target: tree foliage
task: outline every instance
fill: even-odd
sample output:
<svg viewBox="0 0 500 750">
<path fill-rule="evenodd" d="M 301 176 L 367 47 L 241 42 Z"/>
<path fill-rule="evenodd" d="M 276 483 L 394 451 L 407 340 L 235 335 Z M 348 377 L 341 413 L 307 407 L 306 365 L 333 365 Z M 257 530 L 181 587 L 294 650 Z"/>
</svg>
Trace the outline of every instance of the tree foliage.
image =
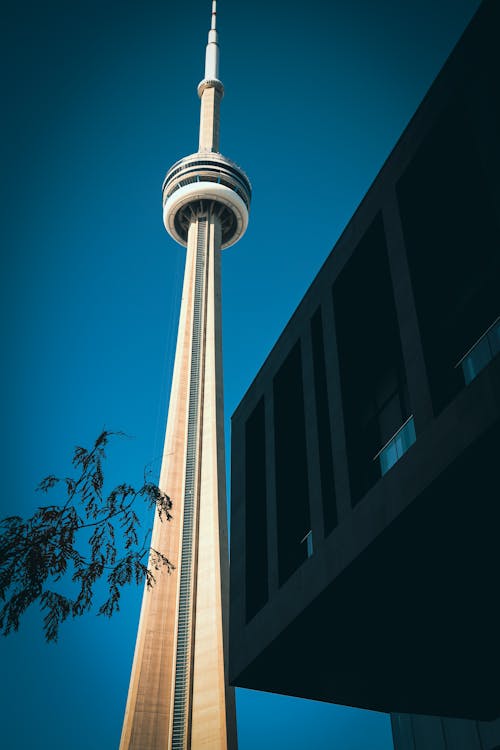
<svg viewBox="0 0 500 750">
<path fill-rule="evenodd" d="M 46 641 L 57 641 L 60 624 L 68 618 L 82 615 L 94 607 L 94 585 L 101 579 L 106 581 L 106 599 L 98 604 L 98 614 L 110 617 L 118 610 L 122 587 L 133 582 L 138 584 L 145 580 L 148 588 L 155 584 L 154 572 L 164 568 L 170 573 L 174 567 L 164 554 L 147 546 L 148 533 L 139 541 L 140 520 L 135 510 L 137 500 L 143 500 L 156 509 L 161 520 L 170 520 L 171 499 L 146 477 L 138 490 L 129 484 L 120 484 L 107 495 L 104 491 L 103 459 L 110 437 L 121 434 L 103 431 L 90 449 L 75 447 L 72 463 L 76 476 L 63 478 L 50 475 L 42 480 L 37 489 L 41 492 L 62 495 L 62 503 L 42 506 L 28 520 L 13 515 L 0 521 L 0 598 L 3 603 L 0 613 L 0 632 L 5 635 L 18 630 L 21 617 L 32 604 L 38 602 L 44 614 L 43 626 Z M 73 596 L 66 596 L 69 581 Z"/>
</svg>

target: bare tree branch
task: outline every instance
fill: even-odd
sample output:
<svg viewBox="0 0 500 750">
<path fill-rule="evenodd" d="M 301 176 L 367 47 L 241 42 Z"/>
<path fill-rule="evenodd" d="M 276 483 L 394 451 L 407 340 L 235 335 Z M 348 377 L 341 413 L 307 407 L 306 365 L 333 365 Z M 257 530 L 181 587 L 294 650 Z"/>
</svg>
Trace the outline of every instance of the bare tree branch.
<svg viewBox="0 0 500 750">
<path fill-rule="evenodd" d="M 140 520 L 134 508 L 138 499 L 155 508 L 161 520 L 171 520 L 171 499 L 144 475 L 143 485 L 137 489 L 126 483 L 118 485 L 106 496 L 103 467 L 106 448 L 111 437 L 124 435 L 103 430 L 90 450 L 78 445 L 74 450 L 72 464 L 77 473 L 76 477 L 59 478 L 50 474 L 38 484 L 37 490 L 44 493 L 56 491 L 64 493 L 65 497 L 63 504 L 40 506 L 30 518 L 11 516 L 0 521 L 0 599 L 3 603 L 0 612 L 0 633 L 5 635 L 18 630 L 22 616 L 31 605 L 37 601 L 44 615 L 44 634 L 48 643 L 57 641 L 60 625 L 69 617 L 79 616 L 91 610 L 94 598 L 94 586 L 103 576 L 108 588 L 108 596 L 98 608 L 98 614 L 110 617 L 118 610 L 122 588 L 126 585 L 146 581 L 148 588 L 155 584 L 155 573 L 165 568 L 169 573 L 175 568 L 163 553 L 147 547 L 147 534 L 139 547 Z M 71 581 L 77 594 L 72 599 L 54 587 Z"/>
</svg>

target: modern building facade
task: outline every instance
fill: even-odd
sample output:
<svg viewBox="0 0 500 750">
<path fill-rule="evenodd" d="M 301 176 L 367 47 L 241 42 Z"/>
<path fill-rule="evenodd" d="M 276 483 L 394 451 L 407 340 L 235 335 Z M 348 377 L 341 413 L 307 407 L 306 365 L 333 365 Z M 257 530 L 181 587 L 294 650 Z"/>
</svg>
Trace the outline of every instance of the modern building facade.
<svg viewBox="0 0 500 750">
<path fill-rule="evenodd" d="M 394 750 L 500 750 L 500 720 L 484 722 L 442 717 L 399 714 L 392 714 L 391 721 L 394 744 Z"/>
<path fill-rule="evenodd" d="M 162 467 L 159 485 L 173 500 L 173 521 L 163 524 L 155 514 L 152 547 L 164 553 L 177 566 L 170 576 L 166 570 L 155 571 L 156 584 L 144 594 L 120 748 L 132 750 L 237 750 L 234 691 L 229 685 L 227 671 L 228 558 L 226 509 L 221 331 L 220 250 L 234 244 L 246 230 L 251 191 L 248 179 L 239 167 L 219 153 L 219 111 L 223 88 L 218 76 L 219 52 L 216 24 L 216 5 L 213 1 L 211 26 L 206 51 L 205 76 L 197 88 L 201 101 L 200 135 L 198 151 L 174 164 L 168 172 L 163 185 L 163 212 L 165 228 L 187 251 L 177 344 Z"/>
<path fill-rule="evenodd" d="M 500 450 L 500 51 L 496 32 L 500 26 L 500 4 L 484 2 L 415 114 L 232 417 L 232 455 L 230 677 L 234 685 L 384 711 L 489 720 L 500 715 L 500 609 L 497 603 L 500 515 L 498 465 Z"/>
</svg>

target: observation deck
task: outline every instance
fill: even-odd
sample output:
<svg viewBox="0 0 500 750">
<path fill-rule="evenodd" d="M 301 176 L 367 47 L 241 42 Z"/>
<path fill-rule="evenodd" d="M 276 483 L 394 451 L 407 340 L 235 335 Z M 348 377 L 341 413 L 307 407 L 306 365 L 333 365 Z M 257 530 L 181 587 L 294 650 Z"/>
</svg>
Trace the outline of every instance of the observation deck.
<svg viewBox="0 0 500 750">
<path fill-rule="evenodd" d="M 189 226 L 200 211 L 204 211 L 210 206 L 220 218 L 222 234 L 221 248 L 226 248 L 237 242 L 246 230 L 248 223 L 248 214 L 251 197 L 251 187 L 248 177 L 238 165 L 216 152 L 197 152 L 176 162 L 167 173 L 162 187 L 164 224 L 171 237 L 186 247 Z"/>
</svg>

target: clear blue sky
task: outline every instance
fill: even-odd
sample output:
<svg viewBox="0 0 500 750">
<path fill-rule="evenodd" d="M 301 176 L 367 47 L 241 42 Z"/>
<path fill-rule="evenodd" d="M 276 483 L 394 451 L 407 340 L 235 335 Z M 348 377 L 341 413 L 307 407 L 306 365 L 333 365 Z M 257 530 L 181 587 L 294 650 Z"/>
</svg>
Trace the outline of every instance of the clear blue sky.
<svg viewBox="0 0 500 750">
<path fill-rule="evenodd" d="M 112 450 L 110 481 L 140 482 L 145 464 L 159 464 L 170 384 L 184 256 L 162 227 L 160 190 L 164 173 L 175 160 L 196 150 L 199 109 L 196 86 L 202 77 L 210 0 L 81 1 L 27 2 L 3 8 L 0 52 L 3 74 L 1 223 L 2 479 L 0 515 L 30 513 L 39 500 L 32 489 L 44 474 L 68 471 L 73 445 L 90 442 L 104 426 L 136 436 Z M 223 256 L 224 364 L 227 433 L 231 414 L 480 2 L 476 0 L 335 0 L 231 2 L 220 0 L 221 76 L 227 92 L 222 105 L 221 151 L 245 167 L 254 189 L 250 228 L 242 241 Z M 129 591 L 119 614 L 109 621 L 91 616 L 64 626 L 58 646 L 44 644 L 37 612 L 28 617 L 19 634 L 0 641 L 0 745 L 6 750 L 107 750 L 118 746 L 142 591 Z M 237 691 L 240 749 L 391 750 L 389 719 L 384 715 L 241 690 Z"/>
</svg>

